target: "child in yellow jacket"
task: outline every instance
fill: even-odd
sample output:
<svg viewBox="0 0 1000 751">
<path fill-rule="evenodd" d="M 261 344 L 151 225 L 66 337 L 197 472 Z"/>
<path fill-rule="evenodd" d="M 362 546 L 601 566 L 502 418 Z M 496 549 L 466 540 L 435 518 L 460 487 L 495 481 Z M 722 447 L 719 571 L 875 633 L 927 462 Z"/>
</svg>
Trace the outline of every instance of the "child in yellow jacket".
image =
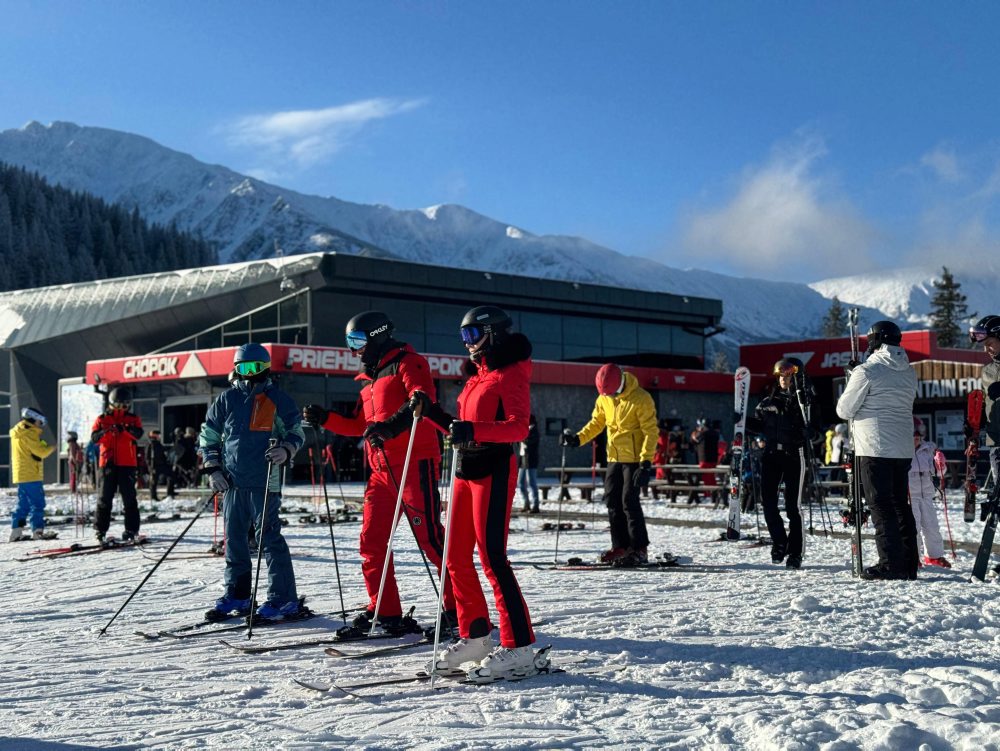
<svg viewBox="0 0 1000 751">
<path fill-rule="evenodd" d="M 41 539 L 46 538 L 44 516 L 45 500 L 43 482 L 43 460 L 54 452 L 55 447 L 47 444 L 41 437 L 42 429 L 46 423 L 46 417 L 34 407 L 24 407 L 21 412 L 22 420 L 9 430 L 13 481 L 18 486 L 18 502 L 12 514 L 10 542 L 20 540 L 30 511 L 32 538 Z"/>
</svg>

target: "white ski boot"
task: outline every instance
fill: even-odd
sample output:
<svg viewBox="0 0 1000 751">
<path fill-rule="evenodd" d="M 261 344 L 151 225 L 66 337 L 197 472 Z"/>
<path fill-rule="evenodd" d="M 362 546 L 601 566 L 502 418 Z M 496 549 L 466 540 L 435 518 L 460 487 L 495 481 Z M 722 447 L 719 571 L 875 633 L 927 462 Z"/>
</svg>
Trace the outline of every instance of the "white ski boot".
<svg viewBox="0 0 1000 751">
<path fill-rule="evenodd" d="M 496 647 L 491 637 L 488 635 L 484 637 L 466 639 L 462 638 L 440 650 L 437 655 L 436 659 L 432 659 L 427 666 L 427 673 L 436 672 L 440 674 L 452 673 L 459 669 L 462 664 L 473 662 L 478 663 L 488 656 Z"/>
<path fill-rule="evenodd" d="M 550 663 L 547 646 L 536 652 L 532 645 L 515 648 L 498 647 L 482 660 L 479 666 L 469 671 L 467 677 L 470 682 L 479 683 L 487 683 L 499 680 L 518 680 L 548 671 Z"/>
</svg>

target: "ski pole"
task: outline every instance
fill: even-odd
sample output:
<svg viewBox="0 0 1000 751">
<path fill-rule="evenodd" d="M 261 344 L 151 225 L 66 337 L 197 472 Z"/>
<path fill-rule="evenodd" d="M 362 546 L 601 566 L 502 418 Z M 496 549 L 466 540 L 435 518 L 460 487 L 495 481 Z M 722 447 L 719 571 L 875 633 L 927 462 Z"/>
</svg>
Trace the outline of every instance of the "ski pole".
<svg viewBox="0 0 1000 751">
<path fill-rule="evenodd" d="M 439 594 L 436 580 L 431 571 L 428 560 L 424 551 L 418 541 L 418 549 L 421 555 L 425 568 L 430 579 L 436 598 Z M 393 486 L 397 489 L 397 493 L 403 493 L 400 484 L 396 479 L 384 451 L 384 448 L 380 447 L 380 451 L 384 463 Z M 416 531 L 408 514 L 404 510 L 403 514 L 407 520 L 416 541 Z M 429 519 L 427 523 L 432 523 Z"/>
<path fill-rule="evenodd" d="M 207 506 L 210 499 L 205 499 L 195 515 L 184 529 L 173 542 L 166 551 L 156 563 L 109 621 L 100 631 L 98 637 L 103 636 L 118 616 L 135 596 L 181 540 L 201 515 Z M 213 494 L 213 497 L 218 494 Z"/>
<path fill-rule="evenodd" d="M 318 496 L 316 492 L 316 481 L 314 468 L 315 466 L 315 460 L 313 448 L 309 446 L 308 450 L 311 487 L 312 497 L 314 501 L 314 509 L 318 504 Z"/>
<path fill-rule="evenodd" d="M 553 563 L 558 564 L 558 550 L 561 527 L 561 515 L 566 474 L 565 470 L 566 464 L 566 446 L 562 446 L 560 478 L 559 495 L 557 509 L 557 517 L 554 556 Z"/>
<path fill-rule="evenodd" d="M 339 596 L 341 605 L 341 612 L 346 626 L 346 609 L 345 607 L 337 552 L 334 532 L 332 514 L 329 501 L 327 486 L 325 478 L 325 473 L 320 467 L 320 483 L 322 490 L 327 512 L 327 516 L 336 576 Z M 312 460 L 312 454 L 310 450 L 310 460 Z"/>
<path fill-rule="evenodd" d="M 801 558 L 805 559 L 806 542 L 805 527 L 805 521 L 802 514 L 802 504 L 804 496 L 805 478 L 806 474 L 805 453 L 804 447 L 799 447 L 800 471 L 798 499 L 801 533 L 802 542 L 801 547 Z"/>
<path fill-rule="evenodd" d="M 273 464 L 271 460 L 268 460 L 265 481 L 264 496 L 261 515 L 257 530 L 257 540 L 258 546 L 257 557 L 254 572 L 254 583 L 250 605 L 251 611 L 247 619 L 248 626 L 247 639 L 251 639 L 252 635 L 256 604 L 256 598 L 259 584 L 260 572 L 260 567 L 263 551 L 263 531 L 266 523 L 270 481 Z M 269 449 L 277 446 L 278 440 L 273 437 L 269 439 Z M 279 492 L 281 487 L 279 477 Z"/>
<path fill-rule="evenodd" d="M 938 488 L 943 506 L 950 546 L 952 550 L 952 556 L 953 560 L 957 558 L 949 517 L 946 490 L 946 483 L 947 463 L 943 452 L 936 450 L 934 457 L 934 465 L 939 477 L 939 484 Z"/>
<path fill-rule="evenodd" d="M 455 499 L 456 469 L 457 463 L 457 448 L 452 447 L 452 460 L 450 478 L 450 493 L 444 533 L 441 581 L 441 588 L 438 598 L 434 634 L 434 640 L 432 656 L 431 687 L 433 689 L 437 673 L 436 667 L 438 651 L 440 642 L 441 623 L 443 611 L 443 598 L 445 589 L 447 572 L 447 564 L 451 534 Z"/>
<path fill-rule="evenodd" d="M 378 623 L 379 611 L 385 583 L 392 554 L 393 538 L 398 525 L 403 496 L 403 485 L 399 485 L 393 519 L 387 546 L 387 550 L 382 572 L 369 636 L 374 635 L 374 631 Z M 409 439 L 404 461 L 402 474 L 404 483 L 407 476 L 410 461 L 415 440 L 416 430 L 420 417 L 420 405 L 416 406 L 413 413 Z"/>
</svg>

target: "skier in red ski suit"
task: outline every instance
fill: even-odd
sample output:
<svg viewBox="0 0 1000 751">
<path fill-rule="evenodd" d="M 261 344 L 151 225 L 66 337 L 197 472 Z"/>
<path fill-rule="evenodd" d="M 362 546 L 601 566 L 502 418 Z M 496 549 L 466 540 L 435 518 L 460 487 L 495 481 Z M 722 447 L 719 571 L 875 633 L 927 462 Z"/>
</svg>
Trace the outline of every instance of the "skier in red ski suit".
<svg viewBox="0 0 1000 751">
<path fill-rule="evenodd" d="M 407 476 L 403 478 L 403 467 L 413 419 L 410 397 L 416 390 L 434 396 L 435 388 L 427 361 L 410 346 L 392 339 L 393 324 L 385 313 L 368 311 L 355 316 L 347 325 L 347 344 L 361 358 L 363 372 L 355 378 L 363 384 L 354 414 L 346 416 L 330 412 L 318 405 L 309 405 L 303 409 L 304 420 L 341 435 L 366 437 L 366 457 L 371 470 L 366 489 L 360 543 L 363 576 L 370 600 L 366 611 L 354 619 L 354 627 L 367 630 L 374 616 L 400 482 L 404 485 L 402 508 L 419 546 L 440 576 L 444 534 L 441 522 L 441 502 L 438 487 L 441 453 L 436 429 L 426 421 L 418 422 Z M 388 630 L 404 628 L 401 602 L 391 559 L 378 614 L 379 625 Z M 455 603 L 450 582 L 446 581 L 444 608 L 453 625 Z"/>
<path fill-rule="evenodd" d="M 451 670 L 470 662 L 477 662 L 491 673 L 524 673 L 532 669 L 534 635 L 528 609 L 507 556 L 507 537 L 517 474 L 517 460 L 512 445 L 527 438 L 529 427 L 530 406 L 531 344 L 524 335 L 509 332 L 512 321 L 504 311 L 494 306 L 481 306 L 468 311 L 462 322 L 460 333 L 478 372 L 470 377 L 458 398 L 458 418 L 453 418 L 427 399 L 422 406 L 430 419 L 448 431 L 457 450 L 456 474 L 450 519 L 447 571 L 455 590 L 460 639 L 440 652 L 429 667 L 437 671 Z M 483 570 L 492 587 L 499 620 L 500 646 L 495 647 L 490 636 L 492 628 L 487 604 L 473 560 L 473 549 L 477 547 Z"/>
</svg>

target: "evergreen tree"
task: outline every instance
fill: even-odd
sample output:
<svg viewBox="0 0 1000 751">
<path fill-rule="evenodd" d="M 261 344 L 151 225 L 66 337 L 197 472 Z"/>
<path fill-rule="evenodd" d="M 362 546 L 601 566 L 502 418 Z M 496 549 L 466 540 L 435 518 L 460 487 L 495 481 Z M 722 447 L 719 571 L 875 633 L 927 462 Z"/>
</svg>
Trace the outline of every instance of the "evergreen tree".
<svg viewBox="0 0 1000 751">
<path fill-rule="evenodd" d="M 165 227 L 145 222 L 136 209 L 126 209 L 81 192 L 74 192 L 49 184 L 37 174 L 0 163 L 0 291 L 75 282 L 217 264 L 217 250 L 199 237 L 178 230 L 175 226 Z"/>
<path fill-rule="evenodd" d="M 847 313 L 839 298 L 835 295 L 832 299 L 831 305 L 822 323 L 822 329 L 821 333 L 824 338 L 833 338 L 845 336 L 848 326 Z"/>
<path fill-rule="evenodd" d="M 943 267 L 941 279 L 932 281 L 935 292 L 931 300 L 930 323 L 932 330 L 936 332 L 938 344 L 943 347 L 955 347 L 964 344 L 960 323 L 967 321 L 970 316 L 967 309 L 966 296 L 960 292 L 961 285 L 956 281 L 947 267 Z"/>
<path fill-rule="evenodd" d="M 732 372 L 732 368 L 729 362 L 728 356 L 725 350 L 721 348 L 716 350 L 712 357 L 711 372 L 727 373 Z"/>
</svg>

